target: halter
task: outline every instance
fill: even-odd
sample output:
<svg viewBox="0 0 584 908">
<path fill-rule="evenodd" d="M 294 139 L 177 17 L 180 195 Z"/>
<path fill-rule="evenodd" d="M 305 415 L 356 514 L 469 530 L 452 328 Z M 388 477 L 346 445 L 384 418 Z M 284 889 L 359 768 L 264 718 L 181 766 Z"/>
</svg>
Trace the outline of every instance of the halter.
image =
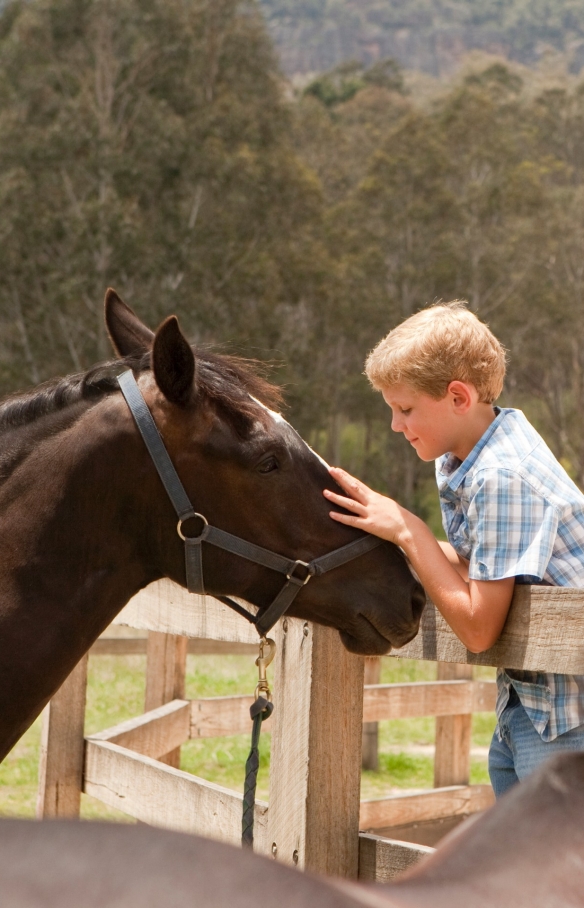
<svg viewBox="0 0 584 908">
<path fill-rule="evenodd" d="M 202 543 L 207 543 L 285 575 L 287 581 L 264 613 L 256 616 L 228 597 L 218 595 L 214 596 L 254 624 L 260 636 L 259 656 L 256 662 L 259 670 L 259 679 L 250 713 L 253 722 L 251 748 L 246 764 L 246 774 L 244 788 L 242 826 L 242 844 L 253 849 L 254 804 L 259 764 L 259 739 L 262 722 L 270 716 L 273 710 L 265 671 L 275 655 L 275 641 L 265 638 L 268 632 L 288 609 L 301 589 L 314 576 L 323 574 L 352 560 L 382 544 L 384 540 L 368 535 L 309 562 L 290 559 L 247 541 L 210 525 L 203 515 L 195 511 L 172 463 L 161 436 L 130 369 L 118 377 L 119 385 L 178 517 L 177 533 L 184 542 L 187 589 L 192 593 L 205 594 L 202 559 Z M 203 522 L 199 536 L 186 536 L 183 532 L 183 524 L 194 516 Z"/>
<path fill-rule="evenodd" d="M 132 373 L 129 369 L 118 377 L 118 383 L 178 517 L 177 533 L 184 542 L 187 588 L 192 593 L 205 594 L 202 559 L 202 542 L 207 543 L 285 575 L 286 583 L 263 614 L 256 616 L 228 597 L 212 594 L 219 600 L 239 613 L 254 625 L 262 639 L 289 608 L 297 595 L 313 576 L 320 576 L 384 544 L 384 540 L 368 535 L 308 562 L 290 559 L 210 525 L 205 517 L 194 509 L 175 469 L 157 427 Z M 183 532 L 183 524 L 194 516 L 204 523 L 199 536 L 186 536 Z"/>
</svg>

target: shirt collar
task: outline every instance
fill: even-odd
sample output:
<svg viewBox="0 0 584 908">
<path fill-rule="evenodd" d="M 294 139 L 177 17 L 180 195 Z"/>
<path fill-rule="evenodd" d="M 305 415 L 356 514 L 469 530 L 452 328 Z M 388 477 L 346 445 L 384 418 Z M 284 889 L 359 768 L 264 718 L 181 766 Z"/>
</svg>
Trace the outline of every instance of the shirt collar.
<svg viewBox="0 0 584 908">
<path fill-rule="evenodd" d="M 447 487 L 453 491 L 457 490 L 464 480 L 468 472 L 475 464 L 479 456 L 500 425 L 508 410 L 494 407 L 496 415 L 494 420 L 488 427 L 472 450 L 462 462 L 453 453 L 447 453 L 437 460 L 436 465 L 437 473 L 441 479 L 440 484 L 443 488 Z"/>
</svg>

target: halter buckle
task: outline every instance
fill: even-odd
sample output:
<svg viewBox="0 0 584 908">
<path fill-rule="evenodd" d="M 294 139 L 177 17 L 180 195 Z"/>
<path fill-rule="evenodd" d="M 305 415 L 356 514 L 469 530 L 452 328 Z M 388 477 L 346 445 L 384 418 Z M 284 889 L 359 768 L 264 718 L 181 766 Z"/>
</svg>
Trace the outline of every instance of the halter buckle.
<svg viewBox="0 0 584 908">
<path fill-rule="evenodd" d="M 303 586 L 310 580 L 313 575 L 310 564 L 301 560 L 296 560 L 290 570 L 286 575 L 287 580 L 295 582 Z M 294 574 L 298 565 L 306 569 L 307 573 L 305 578 L 299 577 Z"/>
<path fill-rule="evenodd" d="M 183 541 L 192 540 L 198 540 L 203 541 L 207 535 L 209 525 L 205 516 L 197 512 L 187 517 L 179 519 L 177 526 L 177 532 L 179 536 Z M 195 518 L 199 518 L 203 522 L 203 526 L 199 535 L 197 536 L 185 536 L 182 531 L 182 523 Z"/>
</svg>

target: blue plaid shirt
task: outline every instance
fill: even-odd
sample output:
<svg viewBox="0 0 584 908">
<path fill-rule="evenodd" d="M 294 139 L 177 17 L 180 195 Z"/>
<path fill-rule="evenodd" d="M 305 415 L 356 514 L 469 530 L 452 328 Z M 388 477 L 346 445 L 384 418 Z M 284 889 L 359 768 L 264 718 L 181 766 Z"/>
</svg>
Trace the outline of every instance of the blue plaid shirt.
<svg viewBox="0 0 584 908">
<path fill-rule="evenodd" d="M 495 408 L 496 417 L 464 462 L 449 453 L 436 460 L 436 474 L 444 527 L 448 540 L 457 552 L 469 561 L 469 579 L 496 580 L 514 576 L 518 583 L 548 583 L 555 586 L 584 587 L 584 496 L 520 410 Z M 496 711 L 499 718 L 508 701 L 512 684 L 528 715 L 544 741 L 548 741 L 584 723 L 584 676 L 499 669 L 497 674 L 498 692 Z"/>
</svg>

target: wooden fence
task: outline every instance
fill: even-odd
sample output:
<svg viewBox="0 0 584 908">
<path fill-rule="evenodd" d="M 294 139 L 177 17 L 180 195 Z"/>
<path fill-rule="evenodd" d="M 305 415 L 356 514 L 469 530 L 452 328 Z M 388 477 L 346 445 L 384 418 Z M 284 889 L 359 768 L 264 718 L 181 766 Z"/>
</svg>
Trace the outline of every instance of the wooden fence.
<svg viewBox="0 0 584 908">
<path fill-rule="evenodd" d="M 584 674 L 584 596 L 581 591 L 538 587 L 518 587 L 502 637 L 490 651 L 474 656 L 457 640 L 430 602 L 425 612 L 419 636 L 395 655 L 440 662 L 438 682 L 364 686 L 364 659 L 345 652 L 337 632 L 295 619 L 284 619 L 274 631 L 279 649 L 272 674 L 276 710 L 271 721 L 270 803 L 258 802 L 256 809 L 256 850 L 313 872 L 385 881 L 429 851 L 426 846 L 404 842 L 423 824 L 444 822 L 483 809 L 493 801 L 490 786 L 468 785 L 471 713 L 494 708 L 494 682 L 472 681 L 472 665 L 479 664 Z M 160 581 L 135 596 L 115 622 L 149 631 L 147 647 L 146 714 L 83 739 L 87 656 L 82 660 L 44 712 L 39 793 L 39 816 L 78 816 L 81 790 L 142 821 L 238 843 L 240 836 L 242 795 L 177 769 L 181 744 L 190 738 L 249 732 L 249 696 L 189 700 L 184 699 L 184 671 L 187 651 L 216 651 L 224 647 L 256 652 L 258 635 L 243 620 L 213 599 L 190 595 L 168 581 Z M 437 716 L 435 788 L 425 792 L 360 802 L 361 745 L 363 729 L 381 720 L 416 716 Z M 144 650 L 145 641 L 119 641 L 117 651 Z M 94 652 L 112 647 L 99 641 Z"/>
</svg>

